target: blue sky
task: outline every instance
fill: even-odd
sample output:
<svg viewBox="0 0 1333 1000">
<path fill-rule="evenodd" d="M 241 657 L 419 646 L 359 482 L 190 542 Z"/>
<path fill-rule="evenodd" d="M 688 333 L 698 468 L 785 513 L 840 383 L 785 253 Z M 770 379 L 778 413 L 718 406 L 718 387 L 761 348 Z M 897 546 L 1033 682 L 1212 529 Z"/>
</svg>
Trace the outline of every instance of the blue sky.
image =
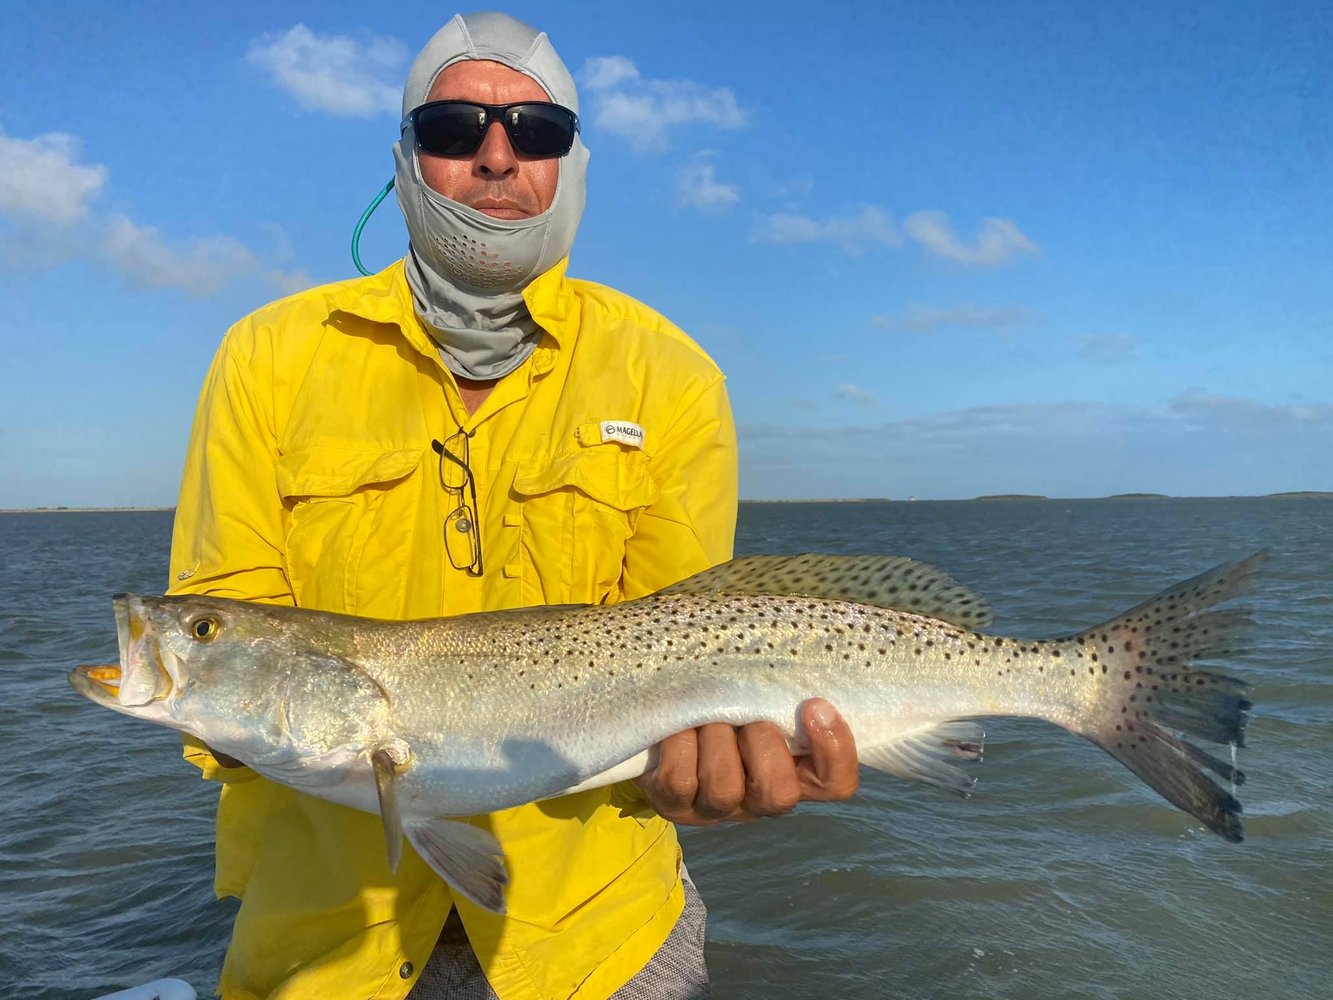
<svg viewBox="0 0 1333 1000">
<path fill-rule="evenodd" d="M 1208 496 L 1333 487 L 1333 12 L 1321 3 L 974 3 L 513 4 L 505 9 L 547 31 L 580 82 L 590 166 L 588 205 L 570 269 L 651 303 L 694 336 L 727 372 L 740 434 L 743 497 L 963 497 L 1008 491 L 1082 497 L 1137 490 Z M 354 273 L 346 245 L 355 219 L 391 173 L 401 82 L 412 55 L 453 11 L 436 4 L 60 3 L 8 5 L 0 52 L 0 506 L 170 504 L 204 369 L 227 325 L 268 299 Z M 401 255 L 406 236 L 392 200 L 370 222 L 362 255 L 375 268 Z"/>
</svg>

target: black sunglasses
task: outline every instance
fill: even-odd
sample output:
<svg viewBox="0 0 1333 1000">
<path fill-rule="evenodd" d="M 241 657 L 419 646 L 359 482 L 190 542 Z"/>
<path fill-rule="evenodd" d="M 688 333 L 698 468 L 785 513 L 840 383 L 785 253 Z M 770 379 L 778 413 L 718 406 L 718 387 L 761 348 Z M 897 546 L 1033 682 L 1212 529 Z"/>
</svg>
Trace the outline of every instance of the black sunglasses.
<svg viewBox="0 0 1333 1000">
<path fill-rule="evenodd" d="M 458 100 L 442 100 L 423 104 L 412 110 L 402 121 L 401 130 L 412 127 L 419 148 L 428 153 L 444 156 L 470 156 L 478 150 L 491 123 L 500 121 L 517 153 L 532 157 L 563 157 L 569 152 L 580 127 L 577 114 L 564 107 L 550 102 L 524 102 L 498 106 Z"/>
</svg>

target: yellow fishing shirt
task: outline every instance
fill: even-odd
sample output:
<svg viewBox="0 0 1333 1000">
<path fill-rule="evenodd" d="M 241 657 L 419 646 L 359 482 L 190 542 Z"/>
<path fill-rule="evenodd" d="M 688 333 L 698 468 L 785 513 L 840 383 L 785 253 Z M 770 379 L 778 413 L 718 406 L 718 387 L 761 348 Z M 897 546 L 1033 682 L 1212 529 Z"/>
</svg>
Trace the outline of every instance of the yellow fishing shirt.
<svg viewBox="0 0 1333 1000">
<path fill-rule="evenodd" d="M 189 445 L 174 530 L 170 592 L 207 594 L 393 619 L 427 617 L 546 604 L 612 602 L 639 597 L 730 557 L 736 506 L 736 439 L 722 374 L 694 342 L 655 312 L 613 289 L 566 277 L 564 261 L 529 284 L 524 297 L 544 335 L 524 365 L 504 378 L 471 416 L 415 313 L 401 262 L 374 276 L 319 287 L 269 305 L 230 328 L 206 378 Z M 453 903 L 450 890 L 407 844 L 397 874 L 389 873 L 380 818 L 275 785 L 246 768 L 226 769 L 188 738 L 185 755 L 222 786 L 217 818 L 216 892 L 242 899 L 218 988 L 225 998 L 402 998 L 425 965 Z M 511 879 L 504 918 L 458 903 L 470 941 L 499 1000 L 604 999 L 631 978 L 663 943 L 683 907 L 676 834 L 627 783 L 489 814 L 481 819 L 505 848 Z M 446 522 L 460 495 L 443 487 L 433 443 L 461 430 L 469 433 L 485 572 L 477 579 L 452 566 L 446 550 Z"/>
</svg>

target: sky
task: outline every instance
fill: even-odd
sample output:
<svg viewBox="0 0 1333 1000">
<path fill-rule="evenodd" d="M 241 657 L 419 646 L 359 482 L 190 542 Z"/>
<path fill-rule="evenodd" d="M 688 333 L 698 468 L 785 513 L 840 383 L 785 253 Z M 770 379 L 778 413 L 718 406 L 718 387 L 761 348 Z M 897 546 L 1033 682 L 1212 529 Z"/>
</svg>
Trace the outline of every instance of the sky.
<svg viewBox="0 0 1333 1000">
<path fill-rule="evenodd" d="M 578 80 L 590 163 L 588 202 L 569 270 L 648 302 L 688 332 L 726 371 L 739 432 L 742 498 L 963 498 L 1000 492 L 1090 497 L 1131 491 L 1208 496 L 1333 489 L 1333 9 L 1320 0 L 1190 3 L 977 2 L 804 4 L 734 0 L 731 4 L 513 3 L 504 9 L 546 31 Z M 0 84 L 0 507 L 172 505 L 198 390 L 226 327 L 270 299 L 355 274 L 347 245 L 359 214 L 391 174 L 403 80 L 412 56 L 454 11 L 437 3 L 4 2 Z M 376 271 L 404 253 L 407 234 L 391 198 L 369 222 L 361 256 Z"/>
</svg>

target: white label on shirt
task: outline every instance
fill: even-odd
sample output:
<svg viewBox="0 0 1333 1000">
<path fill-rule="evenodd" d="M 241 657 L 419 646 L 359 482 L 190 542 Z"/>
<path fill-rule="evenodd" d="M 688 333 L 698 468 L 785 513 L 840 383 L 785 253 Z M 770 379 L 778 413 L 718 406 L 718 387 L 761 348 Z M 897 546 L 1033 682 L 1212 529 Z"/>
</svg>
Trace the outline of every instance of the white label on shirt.
<svg viewBox="0 0 1333 1000">
<path fill-rule="evenodd" d="M 601 438 L 602 442 L 614 441 L 632 447 L 642 449 L 644 438 L 644 429 L 639 425 L 630 421 L 616 420 L 602 420 L 600 424 Z"/>
</svg>

